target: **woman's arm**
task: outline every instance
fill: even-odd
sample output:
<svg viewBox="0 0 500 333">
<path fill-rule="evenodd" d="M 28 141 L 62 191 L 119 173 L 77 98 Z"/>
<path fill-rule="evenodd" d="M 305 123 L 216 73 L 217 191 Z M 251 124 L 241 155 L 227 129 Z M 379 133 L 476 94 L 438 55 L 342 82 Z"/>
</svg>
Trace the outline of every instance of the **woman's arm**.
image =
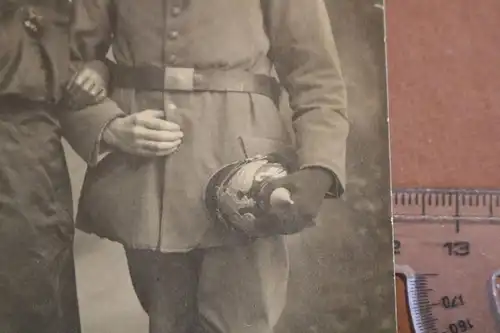
<svg viewBox="0 0 500 333">
<path fill-rule="evenodd" d="M 71 33 L 71 56 L 73 71 L 75 73 L 83 70 L 85 65 L 95 69 L 104 77 L 102 70 L 105 70 L 105 59 L 112 40 L 113 30 L 113 9 L 111 0 L 73 0 L 74 12 Z M 125 114 L 114 101 L 106 97 L 97 104 L 92 104 L 78 110 L 69 110 L 61 112 L 60 121 L 64 137 L 81 157 L 90 165 L 95 165 L 98 161 L 101 154 L 100 147 L 102 132 L 109 122 Z"/>
</svg>

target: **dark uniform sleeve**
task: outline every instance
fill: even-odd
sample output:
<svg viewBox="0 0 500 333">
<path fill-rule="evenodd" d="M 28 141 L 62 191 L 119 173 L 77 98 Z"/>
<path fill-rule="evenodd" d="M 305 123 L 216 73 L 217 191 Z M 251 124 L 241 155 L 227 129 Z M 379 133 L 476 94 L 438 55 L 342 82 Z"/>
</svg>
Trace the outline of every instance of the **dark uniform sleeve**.
<svg viewBox="0 0 500 333">
<path fill-rule="evenodd" d="M 264 0 L 264 7 L 268 32 L 271 44 L 271 56 L 280 80 L 289 94 L 290 107 L 293 111 L 293 127 L 296 135 L 297 149 L 300 164 L 302 168 L 314 166 L 325 168 L 334 174 L 336 181 L 326 196 L 331 197 L 338 197 L 344 192 L 346 177 L 345 165 L 346 161 L 346 143 L 349 127 L 346 114 L 347 101 L 345 85 L 343 80 L 336 46 L 330 25 L 328 14 L 323 0 Z"/>
<path fill-rule="evenodd" d="M 104 61 L 111 42 L 113 21 L 112 9 L 110 0 L 74 0 L 74 19 L 72 27 L 71 39 L 72 55 L 71 53 L 73 71 L 78 70 L 82 63 L 97 61 Z M 63 135 L 76 152 L 91 166 L 96 164 L 100 155 L 99 148 L 102 133 L 107 124 L 114 119 L 126 115 L 112 99 L 107 98 L 100 103 L 88 106 L 80 110 L 70 110 L 63 112 L 60 119 Z"/>
</svg>

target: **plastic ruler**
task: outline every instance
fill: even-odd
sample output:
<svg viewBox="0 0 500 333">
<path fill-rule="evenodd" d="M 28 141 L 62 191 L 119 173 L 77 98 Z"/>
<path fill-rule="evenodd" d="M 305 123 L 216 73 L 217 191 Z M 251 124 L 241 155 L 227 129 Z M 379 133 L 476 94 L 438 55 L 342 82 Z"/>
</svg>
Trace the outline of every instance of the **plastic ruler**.
<svg viewBox="0 0 500 333">
<path fill-rule="evenodd" d="M 394 229 L 394 245 L 396 268 L 396 282 L 398 333 L 500 333 L 500 190 L 465 189 L 394 189 L 392 197 L 392 202 Z"/>
</svg>

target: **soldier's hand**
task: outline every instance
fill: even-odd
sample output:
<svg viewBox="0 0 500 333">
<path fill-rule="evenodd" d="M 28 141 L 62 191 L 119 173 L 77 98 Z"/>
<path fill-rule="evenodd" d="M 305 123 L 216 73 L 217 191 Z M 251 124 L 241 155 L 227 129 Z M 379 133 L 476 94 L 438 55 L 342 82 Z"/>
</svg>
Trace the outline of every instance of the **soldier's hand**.
<svg viewBox="0 0 500 333">
<path fill-rule="evenodd" d="M 274 215 L 279 229 L 279 233 L 286 234 L 291 234 L 299 232 L 307 227 L 314 226 L 314 221 L 320 211 L 325 195 L 333 183 L 334 177 L 326 170 L 319 168 L 305 168 L 282 178 L 275 179 L 268 185 L 263 194 L 266 198 L 270 212 Z M 290 196 L 288 198 L 285 190 L 289 191 Z"/>
<path fill-rule="evenodd" d="M 104 99 L 107 95 L 107 89 L 109 78 L 108 70 L 105 64 L 99 61 L 94 61 L 86 64 L 77 72 L 72 76 L 67 86 L 67 92 L 69 95 L 72 102 L 77 106 L 83 106 L 98 103 Z"/>
<path fill-rule="evenodd" d="M 181 143 L 183 135 L 179 125 L 164 119 L 165 115 L 163 111 L 157 110 L 146 110 L 124 117 L 115 119 L 108 124 L 103 133 L 103 140 L 109 145 L 122 151 L 130 154 L 150 157 L 159 156 L 166 156 L 176 151 Z"/>
</svg>

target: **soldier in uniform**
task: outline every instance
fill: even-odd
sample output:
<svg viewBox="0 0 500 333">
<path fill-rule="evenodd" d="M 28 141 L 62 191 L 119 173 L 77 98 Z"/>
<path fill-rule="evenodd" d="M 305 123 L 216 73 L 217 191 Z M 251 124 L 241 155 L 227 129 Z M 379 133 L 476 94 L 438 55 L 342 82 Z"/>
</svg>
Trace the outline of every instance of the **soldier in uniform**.
<svg viewBox="0 0 500 333">
<path fill-rule="evenodd" d="M 277 182 L 290 190 L 295 207 L 293 212 L 305 226 L 317 215 L 325 197 L 337 198 L 343 193 L 345 184 L 345 158 L 348 123 L 346 119 L 346 95 L 335 44 L 324 0 L 219 0 L 203 1 L 181 0 L 74 0 L 76 10 L 73 35 L 74 61 L 105 63 L 110 45 L 115 63 L 110 63 L 110 95 L 103 102 L 65 115 L 63 120 L 65 135 L 72 146 L 89 165 L 81 196 L 77 225 L 80 229 L 121 243 L 125 249 L 134 289 L 150 320 L 149 324 L 151 333 L 190 332 L 249 333 L 272 333 L 285 305 L 289 267 L 284 235 L 287 231 L 266 237 L 254 238 L 211 219 L 204 204 L 203 193 L 210 176 L 226 164 L 258 154 L 265 154 L 290 146 L 296 150 L 298 169 Z M 290 119 L 278 109 L 280 87 L 287 90 L 293 115 Z M 288 134 L 289 123 L 294 130 L 293 138 Z"/>
<path fill-rule="evenodd" d="M 95 83 L 93 90 L 79 90 L 80 97 L 67 94 L 66 86 L 70 77 L 69 58 L 69 32 L 71 11 L 70 2 L 63 0 L 26 1 L 4 0 L 0 5 L 0 271 L 0 333 L 79 333 L 80 329 L 73 255 L 73 243 L 74 229 L 70 183 L 61 138 L 59 113 L 66 110 L 66 102 L 82 107 L 102 98 L 104 79 L 90 67 L 85 75 L 76 70 L 73 78 Z"/>
</svg>

